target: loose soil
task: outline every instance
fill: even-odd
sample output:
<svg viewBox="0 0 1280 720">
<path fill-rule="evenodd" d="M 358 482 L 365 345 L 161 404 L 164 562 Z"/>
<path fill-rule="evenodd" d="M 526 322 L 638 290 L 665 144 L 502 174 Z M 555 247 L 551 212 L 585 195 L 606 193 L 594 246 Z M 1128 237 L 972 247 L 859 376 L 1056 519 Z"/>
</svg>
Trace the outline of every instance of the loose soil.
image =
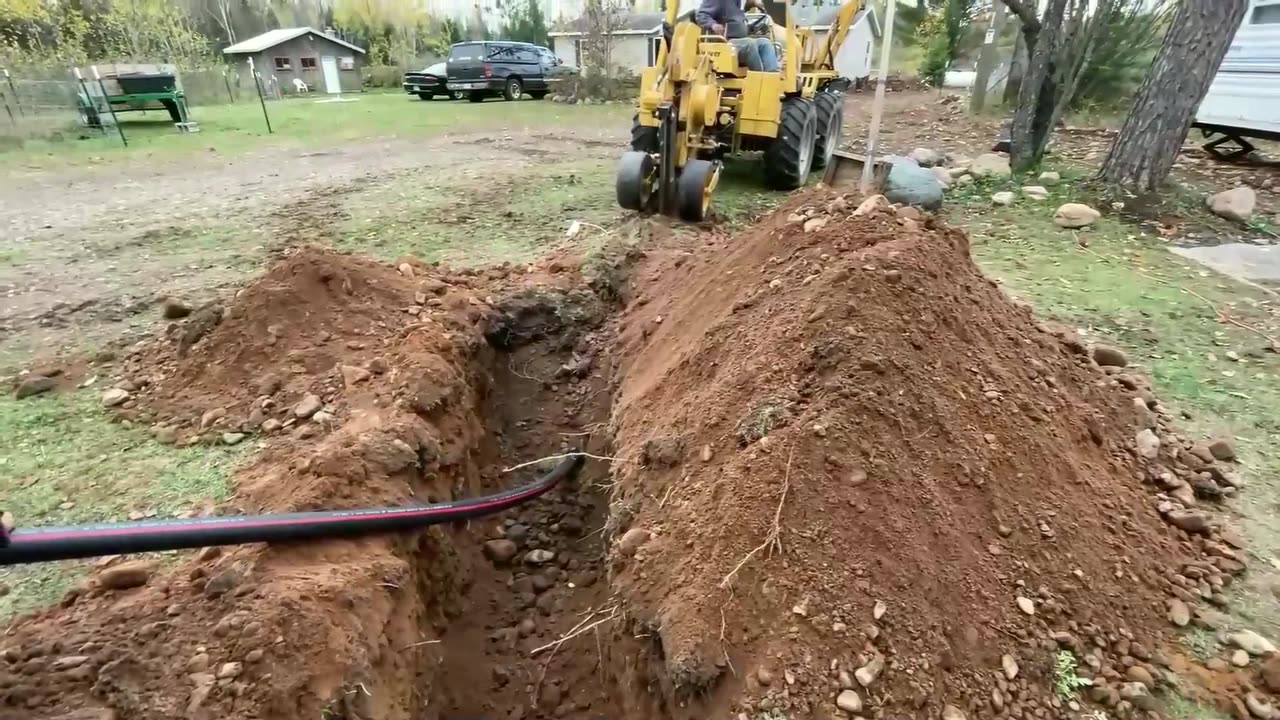
<svg viewBox="0 0 1280 720">
<path fill-rule="evenodd" d="M 973 267 L 964 235 L 934 219 L 815 190 L 798 194 L 779 211 L 734 238 L 714 231 L 669 233 L 640 222 L 640 246 L 619 244 L 584 262 L 557 256 L 526 266 L 459 271 L 406 259 L 394 266 L 309 247 L 295 251 L 233 297 L 205 307 L 126 357 L 117 384 L 131 391 L 119 419 L 149 424 L 162 442 L 260 442 L 262 452 L 238 476 L 225 512 L 270 512 L 443 501 L 509 487 L 537 470 L 511 466 L 581 448 L 595 456 L 575 481 L 509 514 L 407 536 L 187 553 L 131 590 L 117 581 L 137 569 L 115 558 L 55 607 L 17 620 L 0 644 L 0 715 L 66 720 L 145 718 L 535 718 L 882 717 L 1076 717 L 1083 701 L 1055 694 L 1055 661 L 1067 650 L 1094 684 L 1087 697 L 1124 718 L 1142 716 L 1154 701 L 1131 684 L 1177 663 L 1167 605 L 1173 599 L 1218 601 L 1244 565 L 1235 539 L 1203 505 L 1236 490 L 1231 468 L 1181 438 L 1147 384 L 1068 332 L 1043 326 Z"/>
</svg>

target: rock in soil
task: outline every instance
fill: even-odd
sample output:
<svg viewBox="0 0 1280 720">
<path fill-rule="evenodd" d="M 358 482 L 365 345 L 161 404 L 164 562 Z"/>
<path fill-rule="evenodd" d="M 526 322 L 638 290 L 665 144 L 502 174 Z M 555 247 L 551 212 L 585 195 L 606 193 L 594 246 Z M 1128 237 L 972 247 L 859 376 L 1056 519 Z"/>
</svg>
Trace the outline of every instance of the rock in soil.
<svg viewBox="0 0 1280 720">
<path fill-rule="evenodd" d="M 131 396 L 130 392 L 120 388 L 113 388 L 105 391 L 101 397 L 101 404 L 105 407 L 109 408 L 118 406 L 129 400 Z"/>
<path fill-rule="evenodd" d="M 1102 216 L 1098 211 L 1087 205 L 1076 203 L 1067 203 L 1058 208 L 1053 218 L 1056 225 L 1068 229 L 1076 229 L 1086 227 L 1096 222 Z"/>
<path fill-rule="evenodd" d="M 1267 639 L 1255 632 L 1248 630 L 1243 630 L 1228 635 L 1228 641 L 1231 645 L 1240 649 L 1253 656 L 1267 656 L 1276 652 L 1274 645 Z"/>
<path fill-rule="evenodd" d="M 56 387 L 56 381 L 52 378 L 40 375 L 30 374 L 25 377 L 20 381 L 15 390 L 15 399 L 23 399 L 50 391 Z"/>
<path fill-rule="evenodd" d="M 852 715 L 861 712 L 863 705 L 861 698 L 855 690 L 847 689 L 840 692 L 836 699 L 836 704 L 839 709 Z"/>
<path fill-rule="evenodd" d="M 1229 440 L 1223 439 L 1213 440 L 1209 445 L 1208 449 L 1213 458 L 1222 461 L 1233 461 L 1236 457 L 1233 445 Z"/>
<path fill-rule="evenodd" d="M 1210 210 L 1221 217 L 1241 223 L 1247 223 L 1252 216 L 1256 206 L 1256 194 L 1253 189 L 1245 186 L 1242 186 L 1218 193 L 1209 197 L 1206 202 Z"/>
<path fill-rule="evenodd" d="M 170 297 L 163 300 L 161 312 L 163 318 L 172 320 L 184 318 L 191 314 L 193 309 L 183 301 Z"/>
<path fill-rule="evenodd" d="M 100 585 L 106 590 L 121 590 L 139 587 L 147 583 L 155 569 L 154 563 L 147 561 L 128 561 L 109 567 L 98 574 L 97 579 Z"/>
<path fill-rule="evenodd" d="M 1091 356 L 1096 363 L 1101 366 L 1120 367 L 1127 367 L 1127 356 L 1119 349 L 1110 346 L 1098 344 L 1091 347 Z"/>
<path fill-rule="evenodd" d="M 319 412 L 323 407 L 323 401 L 315 394 L 308 393 L 293 407 L 293 414 L 296 418 L 303 419 L 309 418 Z"/>
<path fill-rule="evenodd" d="M 1273 694 L 1280 693 L 1280 653 L 1266 658 L 1261 667 L 1260 672 L 1260 677 L 1264 686 Z"/>
<path fill-rule="evenodd" d="M 624 534 L 619 541 L 619 551 L 624 555 L 634 555 L 639 548 L 650 539 L 650 532 L 642 528 L 631 528 Z"/>
<path fill-rule="evenodd" d="M 492 561 L 499 564 L 505 564 L 510 562 L 514 558 L 518 551 L 517 545 L 509 539 L 496 539 L 487 541 L 484 546 L 484 554 Z"/>
<path fill-rule="evenodd" d="M 1185 627 L 1190 623 L 1191 617 L 1191 613 L 1189 608 L 1186 603 L 1179 599 L 1170 600 L 1168 616 L 1170 622 L 1179 627 Z"/>
</svg>

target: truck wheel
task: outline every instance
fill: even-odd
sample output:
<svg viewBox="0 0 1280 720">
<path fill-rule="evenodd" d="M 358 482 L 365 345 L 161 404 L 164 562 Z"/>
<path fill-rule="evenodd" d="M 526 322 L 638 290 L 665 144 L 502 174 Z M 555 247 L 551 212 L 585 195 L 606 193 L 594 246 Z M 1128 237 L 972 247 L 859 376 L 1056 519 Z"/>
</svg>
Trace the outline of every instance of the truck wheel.
<svg viewBox="0 0 1280 720">
<path fill-rule="evenodd" d="M 504 87 L 504 96 L 507 101 L 514 101 L 520 99 L 523 93 L 522 82 L 517 78 L 513 77 L 508 79 Z"/>
<path fill-rule="evenodd" d="M 778 133 L 763 154 L 765 184 L 774 189 L 791 190 L 801 187 L 807 182 L 813 159 L 817 135 L 817 116 L 812 100 L 796 97 L 783 100 Z"/>
<path fill-rule="evenodd" d="M 633 151 L 651 153 L 655 153 L 659 151 L 659 146 L 658 127 L 652 127 L 641 125 L 636 114 L 633 118 L 633 124 L 631 136 L 631 147 Z"/>
<path fill-rule="evenodd" d="M 812 165 L 816 169 L 825 168 L 834 152 L 840 145 L 843 114 L 843 92 L 824 91 L 817 94 L 814 100 L 817 124 L 817 136 Z"/>
</svg>

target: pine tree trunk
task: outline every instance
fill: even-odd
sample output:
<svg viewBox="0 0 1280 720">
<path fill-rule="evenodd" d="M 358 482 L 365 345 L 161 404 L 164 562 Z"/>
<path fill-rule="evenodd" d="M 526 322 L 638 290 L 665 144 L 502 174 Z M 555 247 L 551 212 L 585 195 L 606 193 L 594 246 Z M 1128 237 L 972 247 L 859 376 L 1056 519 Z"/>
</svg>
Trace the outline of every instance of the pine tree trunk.
<svg viewBox="0 0 1280 720">
<path fill-rule="evenodd" d="M 1207 92 L 1246 10 L 1247 0 L 1182 0 L 1162 45 L 1099 172 L 1099 177 L 1105 182 L 1135 192 L 1156 191 L 1167 177 L 1193 121 L 1198 106 Z"/>
<path fill-rule="evenodd" d="M 1033 42 L 1030 37 L 1027 44 L 1031 49 L 1030 61 L 1022 81 L 1011 131 L 1011 164 L 1014 172 L 1026 172 L 1039 163 L 1047 146 L 1052 129 L 1053 116 L 1057 97 L 1057 85 L 1059 74 L 1055 64 L 1060 61 L 1060 47 L 1063 41 L 1066 0 L 1050 0 L 1037 35 Z"/>
</svg>

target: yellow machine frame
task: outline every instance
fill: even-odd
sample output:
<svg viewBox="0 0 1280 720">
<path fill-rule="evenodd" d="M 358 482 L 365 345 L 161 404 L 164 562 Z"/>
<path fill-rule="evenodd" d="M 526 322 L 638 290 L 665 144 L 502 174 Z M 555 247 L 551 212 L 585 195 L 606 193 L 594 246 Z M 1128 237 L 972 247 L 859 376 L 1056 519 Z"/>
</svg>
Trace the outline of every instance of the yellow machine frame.
<svg viewBox="0 0 1280 720">
<path fill-rule="evenodd" d="M 808 28 L 796 28 L 789 6 L 784 4 L 785 27 L 773 26 L 774 41 L 781 46 L 779 72 L 741 71 L 736 49 L 724 36 L 708 35 L 688 16 L 678 20 L 678 2 L 668 0 L 664 29 L 670 28 L 669 42 L 661 43 L 654 65 L 642 70 L 636 122 L 638 128 L 651 128 L 663 134 L 650 164 L 638 158 L 625 159 L 618 178 L 619 201 L 624 207 L 657 199 L 657 210 L 700 221 L 705 214 L 719 174 L 718 156 L 726 152 L 766 149 L 778 137 L 783 120 L 783 103 L 794 98 L 812 100 L 822 91 L 834 88 L 841 91 L 849 83 L 834 69 L 835 56 L 864 0 L 848 0 L 839 9 L 824 43 Z M 673 198 L 677 178 L 696 160 L 712 162 L 713 166 L 697 165 L 697 171 L 709 177 L 687 184 L 691 193 L 700 185 L 705 198 Z M 638 175 L 652 176 L 638 194 L 631 191 Z M 829 149 L 824 148 L 814 168 L 829 157 Z M 809 171 L 804 167 L 799 185 Z"/>
</svg>

